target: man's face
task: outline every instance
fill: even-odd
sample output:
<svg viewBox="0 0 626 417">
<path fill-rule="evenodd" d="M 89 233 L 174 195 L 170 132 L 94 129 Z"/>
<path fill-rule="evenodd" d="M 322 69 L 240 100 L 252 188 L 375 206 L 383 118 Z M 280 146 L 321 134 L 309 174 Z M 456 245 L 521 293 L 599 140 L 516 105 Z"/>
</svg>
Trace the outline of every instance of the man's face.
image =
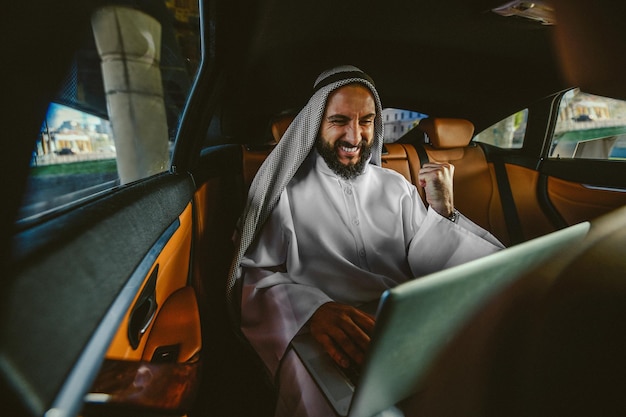
<svg viewBox="0 0 626 417">
<path fill-rule="evenodd" d="M 342 176 L 346 177 L 343 172 L 337 172 L 335 166 L 342 171 L 342 166 L 349 171 L 360 165 L 359 173 L 370 154 L 374 135 L 374 121 L 376 113 L 376 109 L 373 96 L 369 89 L 359 84 L 352 84 L 340 88 L 331 93 L 328 99 L 320 130 L 317 146 L 319 151 L 332 169 Z M 353 177 L 350 173 L 348 177 Z"/>
</svg>

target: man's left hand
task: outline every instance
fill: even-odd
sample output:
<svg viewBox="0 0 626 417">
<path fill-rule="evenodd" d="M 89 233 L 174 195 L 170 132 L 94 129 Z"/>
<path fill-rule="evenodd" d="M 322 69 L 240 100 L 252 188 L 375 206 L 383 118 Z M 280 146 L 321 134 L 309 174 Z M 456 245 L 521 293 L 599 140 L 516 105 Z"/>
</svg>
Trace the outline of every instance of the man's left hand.
<svg viewBox="0 0 626 417">
<path fill-rule="evenodd" d="M 420 169 L 418 178 L 420 186 L 424 189 L 427 202 L 435 211 L 445 217 L 449 217 L 454 212 L 453 189 L 453 185 L 454 165 L 447 163 L 442 163 L 430 162 L 424 164 Z"/>
</svg>

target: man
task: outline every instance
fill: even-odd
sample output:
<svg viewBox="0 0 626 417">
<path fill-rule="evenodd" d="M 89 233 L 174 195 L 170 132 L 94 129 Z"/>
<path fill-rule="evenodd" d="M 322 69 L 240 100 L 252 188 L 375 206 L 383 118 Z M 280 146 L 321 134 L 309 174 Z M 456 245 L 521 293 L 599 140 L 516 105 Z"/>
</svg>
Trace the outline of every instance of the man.
<svg viewBox="0 0 626 417">
<path fill-rule="evenodd" d="M 371 79 L 356 67 L 342 66 L 323 73 L 316 82 L 314 94 L 260 169 L 251 186 L 238 255 L 234 264 L 233 279 L 239 279 L 241 290 L 241 329 L 275 378 L 279 394 L 276 415 L 295 416 L 325 416 L 333 413 L 293 351 L 289 349 L 290 340 L 299 332 L 309 331 L 337 363 L 345 367 L 363 360 L 375 319 L 355 307 L 379 297 L 383 291 L 411 279 L 492 253 L 502 248 L 498 240 L 454 210 L 452 188 L 453 165 L 430 163 L 421 168 L 419 180 L 425 191 L 429 207 L 425 207 L 415 187 L 398 173 L 379 167 L 383 138 L 380 100 Z"/>
</svg>

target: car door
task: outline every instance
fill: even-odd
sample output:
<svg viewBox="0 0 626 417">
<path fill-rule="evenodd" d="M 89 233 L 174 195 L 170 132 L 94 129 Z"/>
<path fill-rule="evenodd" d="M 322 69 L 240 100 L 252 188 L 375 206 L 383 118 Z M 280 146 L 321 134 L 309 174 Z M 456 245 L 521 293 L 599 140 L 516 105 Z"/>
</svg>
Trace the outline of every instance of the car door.
<svg viewBox="0 0 626 417">
<path fill-rule="evenodd" d="M 188 172 L 176 173 L 170 164 L 184 110 L 194 81 L 201 69 L 200 9 L 197 2 L 148 2 L 142 8 L 131 2 L 69 4 L 15 8 L 16 25 L 11 25 L 18 49 L 35 42 L 46 59 L 38 68 L 11 66 L 16 80 L 29 81 L 9 93 L 14 98 L 21 93 L 25 116 L 16 116 L 22 125 L 10 139 L 21 144 L 9 158 L 24 161 L 17 152 L 28 144 L 30 157 L 29 179 L 11 195 L 15 202 L 7 252 L 3 262 L 0 327 L 0 384 L 3 408 L 15 415 L 118 415 L 125 412 L 187 414 L 198 390 L 203 345 L 197 277 L 193 272 L 193 247 L 197 231 L 194 178 Z M 25 22 L 56 22 L 58 27 L 23 32 Z M 46 36 L 47 30 L 61 31 Z"/>
<path fill-rule="evenodd" d="M 594 219 L 626 204 L 626 181 L 620 173 L 624 166 L 624 101 L 586 94 L 577 89 L 572 89 L 530 104 L 528 108 L 519 111 L 481 132 L 474 138 L 485 150 L 492 169 L 506 224 L 506 231 L 501 238 L 506 244 L 515 244 L 579 222 Z"/>
<path fill-rule="evenodd" d="M 549 210 L 555 223 L 567 225 L 594 218 L 626 204 L 626 179 L 623 174 L 626 160 L 626 102 L 612 98 L 589 94 L 577 89 L 572 89 L 558 96 L 555 101 L 555 111 L 543 163 L 541 167 L 542 179 L 540 192 L 549 203 Z"/>
</svg>

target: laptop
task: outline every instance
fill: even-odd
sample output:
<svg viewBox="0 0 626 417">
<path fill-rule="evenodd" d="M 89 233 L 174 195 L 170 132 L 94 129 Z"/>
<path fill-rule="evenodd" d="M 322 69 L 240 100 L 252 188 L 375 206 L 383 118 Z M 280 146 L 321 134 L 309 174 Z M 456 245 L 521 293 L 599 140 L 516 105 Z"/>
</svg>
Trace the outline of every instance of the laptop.
<svg viewBox="0 0 626 417">
<path fill-rule="evenodd" d="M 555 256 L 568 245 L 572 245 L 583 239 L 590 227 L 589 222 L 584 222 L 517 245 L 488 256 L 407 282 L 385 292 L 378 303 L 375 326 L 366 358 L 356 382 L 351 382 L 344 371 L 328 356 L 309 333 L 296 335 L 291 345 L 336 412 L 338 416 L 369 417 L 390 407 L 419 391 L 422 378 L 437 354 L 476 310 L 492 295 L 507 284 Z"/>
</svg>

